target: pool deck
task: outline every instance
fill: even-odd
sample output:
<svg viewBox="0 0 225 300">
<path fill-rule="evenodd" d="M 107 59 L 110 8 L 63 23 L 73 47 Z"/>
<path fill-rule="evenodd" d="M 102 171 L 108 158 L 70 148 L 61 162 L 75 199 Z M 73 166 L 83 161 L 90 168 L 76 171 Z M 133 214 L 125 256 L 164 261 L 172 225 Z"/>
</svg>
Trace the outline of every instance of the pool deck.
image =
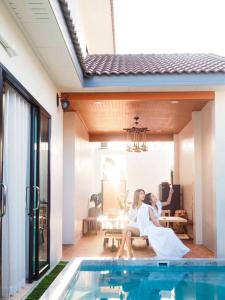
<svg viewBox="0 0 225 300">
<path fill-rule="evenodd" d="M 116 252 L 112 252 L 109 248 L 105 249 L 103 247 L 103 233 L 99 233 L 96 235 L 88 235 L 83 237 L 74 245 L 63 245 L 63 260 L 68 260 L 77 257 L 115 257 Z M 214 253 L 202 245 L 195 245 L 192 240 L 183 241 L 185 245 L 192 250 L 184 257 L 189 258 L 214 258 Z M 155 255 L 154 251 L 150 248 L 146 246 L 146 241 L 135 241 L 133 246 L 134 256 L 137 258 L 147 258 L 154 257 Z M 125 249 L 123 258 L 127 258 L 127 252 Z"/>
</svg>

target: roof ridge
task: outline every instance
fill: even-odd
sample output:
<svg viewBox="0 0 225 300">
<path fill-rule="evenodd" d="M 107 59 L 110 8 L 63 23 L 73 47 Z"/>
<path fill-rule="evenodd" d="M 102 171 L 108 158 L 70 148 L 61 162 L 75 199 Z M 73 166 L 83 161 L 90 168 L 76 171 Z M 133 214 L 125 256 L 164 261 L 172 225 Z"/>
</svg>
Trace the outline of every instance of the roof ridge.
<svg viewBox="0 0 225 300">
<path fill-rule="evenodd" d="M 75 27 L 75 26 L 71 17 L 71 14 L 69 9 L 68 4 L 66 0 L 58 0 L 59 4 L 63 14 L 65 22 L 66 22 L 67 28 L 77 56 L 79 62 L 82 70 L 85 75 L 87 71 L 86 68 L 84 61 L 85 59 L 83 55 L 79 41 Z"/>
</svg>

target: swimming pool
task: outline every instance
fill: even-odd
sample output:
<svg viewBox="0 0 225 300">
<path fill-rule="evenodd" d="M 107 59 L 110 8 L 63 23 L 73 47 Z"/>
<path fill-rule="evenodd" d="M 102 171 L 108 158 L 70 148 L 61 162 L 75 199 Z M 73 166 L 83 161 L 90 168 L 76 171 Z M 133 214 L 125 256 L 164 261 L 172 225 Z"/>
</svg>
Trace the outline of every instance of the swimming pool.
<svg viewBox="0 0 225 300">
<path fill-rule="evenodd" d="M 76 259 L 69 263 L 69 264 L 52 285 L 41 298 L 42 300 L 46 299 L 83 300 L 92 300 L 97 299 L 101 300 L 112 299 L 142 300 L 146 299 L 179 300 L 187 299 L 210 300 L 225 300 L 225 261 L 216 259 L 209 260 L 201 259 L 189 259 L 162 261 L 151 259 L 134 260 L 84 259 Z"/>
</svg>

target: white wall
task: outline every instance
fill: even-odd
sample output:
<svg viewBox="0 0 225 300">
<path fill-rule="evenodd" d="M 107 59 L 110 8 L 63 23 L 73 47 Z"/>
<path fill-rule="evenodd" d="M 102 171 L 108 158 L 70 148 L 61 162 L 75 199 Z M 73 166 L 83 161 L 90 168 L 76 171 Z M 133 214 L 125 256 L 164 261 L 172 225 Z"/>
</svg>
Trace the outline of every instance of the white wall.
<svg viewBox="0 0 225 300">
<path fill-rule="evenodd" d="M 203 244 L 211 250 L 215 252 L 215 206 L 214 165 L 214 103 L 210 102 L 199 112 L 192 112 L 192 119 L 189 123 L 175 138 L 176 161 L 175 165 L 178 166 L 179 172 L 175 176 L 183 188 L 184 209 L 187 210 L 189 218 L 193 220 L 194 230 L 194 237 L 197 244 Z"/>
<path fill-rule="evenodd" d="M 170 173 L 172 165 L 171 156 L 173 156 L 173 143 L 167 142 L 169 143 L 152 143 L 152 146 L 149 147 L 149 151 L 145 153 L 126 153 L 127 165 L 127 187 L 130 192 L 129 197 L 131 201 L 133 197 L 133 193 L 136 189 L 143 188 L 146 192 L 152 192 L 158 196 L 159 188 L 159 184 L 162 182 L 170 182 L 171 180 Z"/>
<path fill-rule="evenodd" d="M 83 218 L 87 217 L 90 197 L 93 192 L 93 186 L 94 170 L 93 166 L 94 162 L 93 156 L 94 154 L 92 145 L 89 141 L 88 133 L 85 127 L 76 113 L 72 112 L 64 113 L 64 192 L 63 215 L 63 244 L 73 244 L 77 242 L 81 236 L 82 230 L 82 222 Z"/>
<path fill-rule="evenodd" d="M 193 125 L 191 121 L 178 135 L 179 150 L 179 183 L 182 187 L 183 195 L 183 201 L 184 209 L 187 210 L 188 215 L 189 219 L 193 220 L 193 206 L 194 184 L 194 144 L 193 129 Z"/>
<path fill-rule="evenodd" d="M 215 210 L 216 216 L 215 220 L 216 226 L 216 249 L 218 257 L 225 258 L 225 229 L 224 231 L 225 225 L 225 192 L 224 194 L 225 188 L 225 139 L 224 135 L 225 129 L 225 119 L 224 115 L 225 109 L 225 91 L 216 92 L 215 103 L 215 171 L 214 175 L 215 185 L 215 195 L 216 199 Z"/>
<path fill-rule="evenodd" d="M 202 204 L 203 226 L 203 243 L 210 249 L 214 251 L 215 249 L 215 241 L 216 237 L 215 234 L 216 230 L 215 221 L 215 190 L 214 179 L 215 181 L 214 173 L 215 175 L 214 156 L 215 152 L 214 150 L 215 146 L 214 123 L 214 103 L 209 103 L 203 108 L 202 113 L 201 119 L 202 127 Z"/>
<path fill-rule="evenodd" d="M 93 154 L 92 150 L 91 143 L 89 143 L 89 137 L 86 129 L 81 121 L 77 115 L 75 115 L 75 241 L 81 237 L 82 227 L 82 222 L 83 218 L 87 217 L 90 197 L 93 192 L 93 160 L 92 156 Z"/>
<path fill-rule="evenodd" d="M 1 1 L 0 2 L 0 31 L 10 45 L 14 45 L 17 55 L 17 56 L 10 58 L 3 48 L 0 45 L 0 61 L 21 83 L 51 115 L 52 119 L 51 146 L 51 226 L 51 265 L 55 264 L 61 257 L 62 253 L 62 145 L 63 123 L 63 114 L 61 108 L 56 108 L 56 97 L 57 89 L 50 79 L 39 61 L 33 52 L 27 41 L 17 25 Z"/>
<path fill-rule="evenodd" d="M 154 142 L 150 144 L 148 152 L 136 153 L 129 153 L 125 151 L 125 144 L 118 143 L 118 149 L 110 149 L 110 145 L 108 150 L 98 150 L 99 146 L 98 143 L 94 143 L 96 151 L 95 152 L 95 193 L 101 192 L 101 161 L 102 157 L 109 156 L 119 156 L 124 158 L 125 172 L 126 185 L 126 189 L 129 190 L 128 201 L 133 201 L 133 194 L 135 190 L 141 188 L 148 192 L 152 192 L 158 195 L 159 188 L 159 184 L 164 181 L 170 182 L 170 171 L 173 164 L 173 142 Z M 113 148 L 117 148 L 114 145 Z"/>
<path fill-rule="evenodd" d="M 112 20 L 111 15 L 111 9 L 110 0 L 104 0 L 106 1 L 98 0 L 67 0 L 73 21 L 75 23 L 78 37 L 84 54 L 86 45 L 90 54 L 110 54 L 114 53 L 113 42 Z M 101 25 L 104 24 L 104 26 Z"/>
</svg>

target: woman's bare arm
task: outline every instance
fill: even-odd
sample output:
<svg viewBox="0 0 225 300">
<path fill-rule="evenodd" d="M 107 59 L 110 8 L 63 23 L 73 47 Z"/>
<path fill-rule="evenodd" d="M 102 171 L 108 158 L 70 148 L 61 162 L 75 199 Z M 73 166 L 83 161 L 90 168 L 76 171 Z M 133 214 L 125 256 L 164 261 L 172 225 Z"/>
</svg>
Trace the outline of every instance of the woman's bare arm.
<svg viewBox="0 0 225 300">
<path fill-rule="evenodd" d="M 174 192 L 172 188 L 170 188 L 169 195 L 167 199 L 167 201 L 163 202 L 161 202 L 162 206 L 163 207 L 171 204 L 172 197 L 173 193 Z"/>
<path fill-rule="evenodd" d="M 160 227 L 161 227 L 161 226 L 158 220 L 155 216 L 153 211 L 150 207 L 149 209 L 149 217 L 151 221 L 152 221 L 155 226 Z"/>
</svg>

